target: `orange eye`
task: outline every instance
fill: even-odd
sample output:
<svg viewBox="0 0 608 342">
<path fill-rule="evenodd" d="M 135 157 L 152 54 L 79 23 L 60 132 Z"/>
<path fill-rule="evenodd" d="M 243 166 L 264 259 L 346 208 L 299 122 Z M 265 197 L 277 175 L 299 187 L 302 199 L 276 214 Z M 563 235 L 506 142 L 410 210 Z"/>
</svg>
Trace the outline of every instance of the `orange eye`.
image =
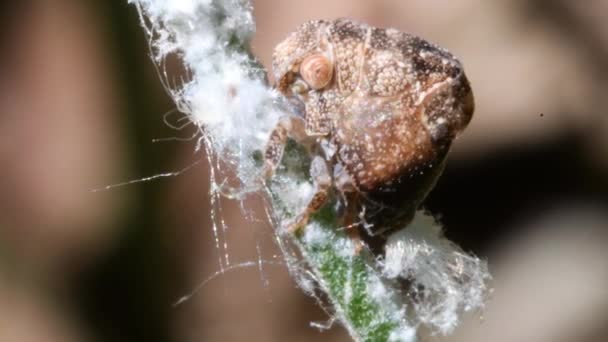
<svg viewBox="0 0 608 342">
<path fill-rule="evenodd" d="M 333 72 L 333 65 L 329 59 L 323 55 L 318 54 L 312 55 L 304 59 L 300 66 L 300 74 L 306 83 L 313 89 L 317 90 L 323 88 L 331 81 Z"/>
</svg>

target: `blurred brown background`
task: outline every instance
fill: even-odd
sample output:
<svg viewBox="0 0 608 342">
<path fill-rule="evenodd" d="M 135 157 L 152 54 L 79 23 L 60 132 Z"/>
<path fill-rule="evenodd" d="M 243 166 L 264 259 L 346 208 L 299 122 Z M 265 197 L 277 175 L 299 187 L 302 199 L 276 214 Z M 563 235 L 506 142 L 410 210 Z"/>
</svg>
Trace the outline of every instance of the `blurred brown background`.
<svg viewBox="0 0 608 342">
<path fill-rule="evenodd" d="M 0 194 L 0 341 L 13 341 L 348 341 L 345 332 L 337 326 L 322 334 L 308 324 L 327 320 L 327 314 L 295 287 L 284 266 L 241 268 L 213 279 L 190 301 L 174 309 L 173 302 L 219 269 L 218 259 L 225 249 L 217 249 L 210 223 L 207 168 L 204 163 L 177 177 L 94 193 L 90 189 L 185 167 L 205 156 L 194 153 L 195 141 L 152 143 L 154 138 L 190 136 L 191 131 L 173 131 L 163 123 L 162 114 L 173 108 L 147 55 L 146 41 L 133 8 L 124 1 L 28 1 L 0 3 Z M 472 315 L 452 337 L 428 336 L 428 341 L 608 341 L 608 22 L 608 1 L 592 0 L 477 1 L 315 0 L 299 1 L 255 0 L 258 30 L 253 50 L 268 66 L 273 46 L 305 19 L 349 16 L 380 26 L 390 26 L 418 34 L 445 47 L 462 59 L 476 94 L 477 112 L 469 129 L 456 145 L 444 176 L 427 201 L 427 207 L 443 219 L 448 236 L 465 248 L 487 258 L 494 277 L 495 293 L 481 319 Z M 236 203 L 221 204 L 230 228 L 220 242 L 227 242 L 231 265 L 258 259 L 278 260 L 270 228 L 262 220 L 244 221 Z"/>
</svg>

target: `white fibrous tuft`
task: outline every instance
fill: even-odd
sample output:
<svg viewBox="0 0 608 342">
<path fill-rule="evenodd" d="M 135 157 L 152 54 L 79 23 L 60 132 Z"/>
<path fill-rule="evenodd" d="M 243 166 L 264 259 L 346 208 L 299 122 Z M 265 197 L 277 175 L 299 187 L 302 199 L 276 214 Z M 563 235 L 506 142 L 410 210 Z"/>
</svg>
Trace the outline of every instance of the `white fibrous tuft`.
<svg viewBox="0 0 608 342">
<path fill-rule="evenodd" d="M 383 265 L 383 272 L 387 278 L 393 279 L 397 278 L 409 281 L 413 307 L 416 316 L 420 322 L 436 329 L 441 333 L 446 334 L 452 332 L 457 325 L 463 312 L 478 311 L 483 309 L 489 292 L 488 283 L 491 278 L 485 261 L 464 252 L 456 245 L 444 237 L 440 225 L 431 217 L 419 211 L 413 221 L 407 228 L 390 235 L 386 245 L 385 259 L 379 262 Z"/>
<path fill-rule="evenodd" d="M 388 342 L 396 342 L 411 341 L 415 341 L 416 339 L 416 330 L 415 328 L 407 327 L 404 327 L 397 329 L 390 334 L 389 337 Z"/>
<path fill-rule="evenodd" d="M 278 95 L 267 86 L 263 70 L 252 59 L 248 51 L 244 50 L 256 29 L 249 0 L 129 0 L 137 5 L 142 15 L 142 21 L 150 38 L 151 51 L 165 85 L 180 111 L 188 115 L 191 121 L 204 131 L 207 145 L 227 164 L 236 169 L 237 175 L 243 187 L 259 184 L 259 168 L 256 168 L 252 155 L 263 148 L 270 132 L 281 115 Z M 190 75 L 178 85 L 171 84 L 163 67 L 165 60 L 172 56 L 179 56 Z"/>
</svg>

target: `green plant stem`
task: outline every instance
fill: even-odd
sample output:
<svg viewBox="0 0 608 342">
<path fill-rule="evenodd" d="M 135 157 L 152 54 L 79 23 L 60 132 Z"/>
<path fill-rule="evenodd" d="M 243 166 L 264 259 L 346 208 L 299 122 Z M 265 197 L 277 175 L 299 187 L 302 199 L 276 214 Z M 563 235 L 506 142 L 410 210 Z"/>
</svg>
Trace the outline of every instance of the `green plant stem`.
<svg viewBox="0 0 608 342">
<path fill-rule="evenodd" d="M 411 342 L 415 341 L 415 328 L 408 322 L 402 301 L 403 297 L 395 285 L 383 278 L 374 258 L 366 248 L 358 253 L 354 251 L 355 246 L 350 237 L 338 228 L 336 206 L 330 203 L 312 217 L 311 222 L 297 234 L 290 236 L 310 269 L 313 273 L 320 289 L 327 295 L 336 317 L 347 329 L 352 337 L 358 341 L 394 341 Z M 310 182 L 306 170 L 308 164 L 304 149 L 295 148 L 293 144 L 288 146 L 283 163 L 287 170 L 279 175 L 284 186 L 270 185 L 272 207 L 279 216 L 288 219 L 296 215 L 284 203 L 282 190 L 295 188 L 302 182 Z"/>
</svg>

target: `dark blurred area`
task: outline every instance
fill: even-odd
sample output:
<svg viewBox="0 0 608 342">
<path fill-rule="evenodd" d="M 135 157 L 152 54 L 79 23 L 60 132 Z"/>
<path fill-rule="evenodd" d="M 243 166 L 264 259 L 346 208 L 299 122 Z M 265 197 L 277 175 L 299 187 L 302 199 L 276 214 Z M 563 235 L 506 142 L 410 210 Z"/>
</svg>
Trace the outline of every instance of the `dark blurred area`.
<svg viewBox="0 0 608 342">
<path fill-rule="evenodd" d="M 92 193 L 91 189 L 183 168 L 206 157 L 195 149 L 196 141 L 152 142 L 157 138 L 191 136 L 192 126 L 178 132 L 165 125 L 162 114 L 175 108 L 159 83 L 135 9 L 124 1 L 52 1 L 0 2 L 0 175 L 0 341 L 310 341 L 345 341 L 349 339 L 339 326 L 322 333 L 308 326 L 311 321 L 322 322 L 329 318 L 313 300 L 303 295 L 290 278 L 285 266 L 235 267 L 212 279 L 190 300 L 174 308 L 173 302 L 220 269 L 219 259 L 228 254 L 231 266 L 259 259 L 280 260 L 268 223 L 244 218 L 237 203 L 222 200 L 220 212 L 230 227 L 216 239 L 211 224 L 207 165 L 203 161 L 179 176 Z M 476 96 L 477 108 L 473 122 L 452 151 L 446 172 L 425 205 L 442 220 L 448 236 L 464 248 L 488 259 L 495 291 L 483 315 L 470 315 L 452 337 L 429 335 L 428 341 L 608 341 L 608 79 L 608 1 L 460 1 L 456 2 L 316 0 L 302 1 L 254 0 L 258 29 L 253 50 L 268 67 L 273 46 L 306 19 L 346 16 L 415 33 L 449 49 L 463 61 Z M 261 203 L 253 198 L 249 204 L 261 212 Z"/>
</svg>

